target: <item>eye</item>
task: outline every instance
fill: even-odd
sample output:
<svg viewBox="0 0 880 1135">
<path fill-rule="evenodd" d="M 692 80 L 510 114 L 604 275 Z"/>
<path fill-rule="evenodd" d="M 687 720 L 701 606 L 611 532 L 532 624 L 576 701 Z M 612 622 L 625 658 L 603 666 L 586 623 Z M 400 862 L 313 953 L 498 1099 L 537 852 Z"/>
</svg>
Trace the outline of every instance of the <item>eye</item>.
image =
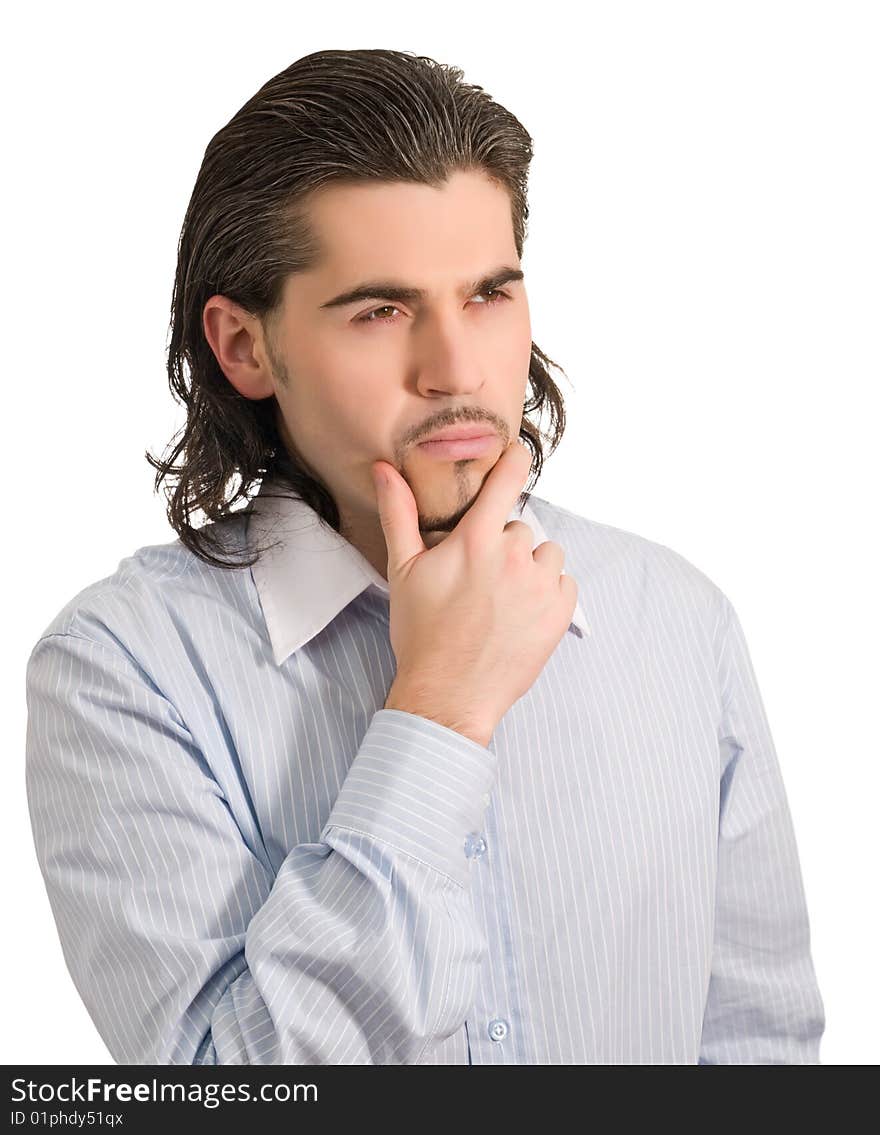
<svg viewBox="0 0 880 1135">
<path fill-rule="evenodd" d="M 385 317 L 373 318 L 381 311 L 399 311 L 392 305 L 384 305 L 355 318 L 354 322 L 361 323 L 395 323 L 398 319 Z M 495 293 L 493 297 L 486 300 L 483 306 L 495 306 L 504 302 L 511 298 L 507 292 L 496 288 L 486 288 L 479 295 L 487 296 L 491 293 Z"/>
</svg>

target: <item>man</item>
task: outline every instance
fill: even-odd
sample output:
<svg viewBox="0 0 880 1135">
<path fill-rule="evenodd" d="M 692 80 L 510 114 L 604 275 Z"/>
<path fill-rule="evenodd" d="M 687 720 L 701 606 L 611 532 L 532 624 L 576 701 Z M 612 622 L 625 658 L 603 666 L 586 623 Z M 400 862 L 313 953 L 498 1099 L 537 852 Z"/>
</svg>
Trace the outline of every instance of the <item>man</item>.
<svg viewBox="0 0 880 1135">
<path fill-rule="evenodd" d="M 390 50 L 308 55 L 264 86 L 209 144 L 179 244 L 169 375 L 189 407 L 182 466 L 158 465 L 181 476 L 168 510 L 179 540 L 141 549 L 69 602 L 40 636 L 28 663 L 27 786 L 37 852 L 72 977 L 114 1059 L 129 1063 L 443 1064 L 817 1063 L 825 1015 L 810 955 L 807 909 L 782 776 L 741 627 L 730 601 L 710 579 L 673 550 L 523 493 L 544 437 L 529 414 L 548 407 L 561 435 L 562 401 L 532 340 L 522 258 L 529 137 L 514 117 L 452 71 Z M 230 511 L 225 488 L 233 475 L 262 486 L 249 510 Z M 212 522 L 196 529 L 189 517 L 199 506 Z M 218 556 L 257 551 L 246 563 Z"/>
</svg>

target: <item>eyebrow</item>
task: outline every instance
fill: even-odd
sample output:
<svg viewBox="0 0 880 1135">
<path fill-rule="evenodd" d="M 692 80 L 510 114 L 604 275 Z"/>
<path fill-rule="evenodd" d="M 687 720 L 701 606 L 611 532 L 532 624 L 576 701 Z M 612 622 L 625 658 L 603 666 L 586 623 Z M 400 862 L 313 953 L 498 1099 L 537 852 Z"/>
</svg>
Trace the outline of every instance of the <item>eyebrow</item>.
<svg viewBox="0 0 880 1135">
<path fill-rule="evenodd" d="M 365 282 L 336 296 L 332 299 L 320 305 L 321 308 L 343 307 L 365 300 L 381 299 L 414 302 L 424 300 L 427 295 L 426 290 L 394 281 L 380 281 Z M 490 288 L 500 287 L 508 282 L 524 280 L 524 272 L 520 269 L 503 265 L 475 283 L 463 285 L 461 293 L 469 295 L 478 293 Z"/>
</svg>

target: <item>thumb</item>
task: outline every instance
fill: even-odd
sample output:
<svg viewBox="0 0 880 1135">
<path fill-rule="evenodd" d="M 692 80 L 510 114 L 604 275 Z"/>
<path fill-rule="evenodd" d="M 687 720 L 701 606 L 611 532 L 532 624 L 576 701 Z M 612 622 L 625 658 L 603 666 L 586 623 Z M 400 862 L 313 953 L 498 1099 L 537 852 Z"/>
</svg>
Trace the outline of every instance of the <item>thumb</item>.
<svg viewBox="0 0 880 1135">
<path fill-rule="evenodd" d="M 373 462 L 372 470 L 380 519 L 388 551 L 388 578 L 395 574 L 413 557 L 427 550 L 419 532 L 417 505 L 409 485 L 390 463 L 383 461 Z"/>
</svg>

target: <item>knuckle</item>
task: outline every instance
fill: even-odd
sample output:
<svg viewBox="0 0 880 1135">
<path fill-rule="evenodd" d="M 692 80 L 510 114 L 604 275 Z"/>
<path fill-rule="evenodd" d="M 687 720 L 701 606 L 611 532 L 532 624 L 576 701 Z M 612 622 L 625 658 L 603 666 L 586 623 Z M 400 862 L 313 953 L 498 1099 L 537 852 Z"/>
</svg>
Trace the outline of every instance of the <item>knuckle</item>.
<svg viewBox="0 0 880 1135">
<path fill-rule="evenodd" d="M 508 554 L 517 559 L 530 557 L 534 541 L 534 533 L 529 525 L 521 521 L 509 521 L 505 527 L 505 534 L 507 538 Z"/>
</svg>

